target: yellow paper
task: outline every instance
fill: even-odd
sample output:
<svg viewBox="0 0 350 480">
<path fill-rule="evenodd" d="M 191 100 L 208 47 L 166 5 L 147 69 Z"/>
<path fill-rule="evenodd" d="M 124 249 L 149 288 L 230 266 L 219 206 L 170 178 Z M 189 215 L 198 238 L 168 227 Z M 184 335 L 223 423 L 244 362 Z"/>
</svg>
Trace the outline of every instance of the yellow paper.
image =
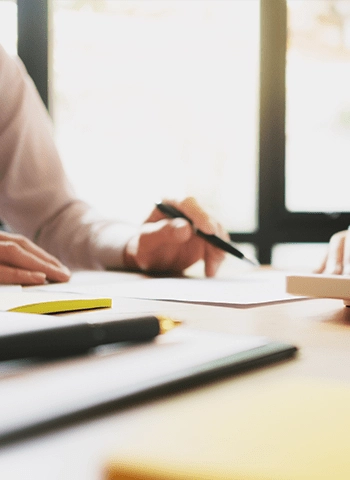
<svg viewBox="0 0 350 480">
<path fill-rule="evenodd" d="M 21 312 L 27 313 L 44 314 L 60 313 L 81 310 L 112 307 L 112 298 L 96 297 L 70 293 L 31 291 L 25 291 L 20 291 L 0 292 L 0 311 Z"/>
</svg>

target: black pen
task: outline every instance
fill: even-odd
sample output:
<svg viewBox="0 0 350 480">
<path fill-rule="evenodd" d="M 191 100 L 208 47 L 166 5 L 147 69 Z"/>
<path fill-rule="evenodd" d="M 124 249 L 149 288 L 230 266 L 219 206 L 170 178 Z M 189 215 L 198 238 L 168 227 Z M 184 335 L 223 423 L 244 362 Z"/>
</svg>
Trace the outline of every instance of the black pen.
<svg viewBox="0 0 350 480">
<path fill-rule="evenodd" d="M 79 314 L 77 318 L 69 317 L 54 317 L 43 315 L 4 312 L 0 314 L 0 361 L 38 357 L 51 358 L 83 354 L 96 347 L 104 345 L 122 342 L 138 342 L 151 340 L 158 335 L 170 330 L 181 323 L 168 317 L 157 315 L 146 315 L 121 319 L 97 321 L 79 320 Z"/>
<path fill-rule="evenodd" d="M 220 249 L 238 258 L 246 261 L 255 266 L 259 266 L 259 262 L 257 260 L 249 258 L 231 244 L 223 240 L 219 237 L 215 235 L 211 234 L 207 234 L 202 231 L 194 226 L 193 221 L 180 211 L 176 208 L 171 205 L 158 202 L 156 206 L 162 213 L 171 218 L 184 218 L 193 226 L 195 234 L 206 240 L 207 242 Z"/>
</svg>

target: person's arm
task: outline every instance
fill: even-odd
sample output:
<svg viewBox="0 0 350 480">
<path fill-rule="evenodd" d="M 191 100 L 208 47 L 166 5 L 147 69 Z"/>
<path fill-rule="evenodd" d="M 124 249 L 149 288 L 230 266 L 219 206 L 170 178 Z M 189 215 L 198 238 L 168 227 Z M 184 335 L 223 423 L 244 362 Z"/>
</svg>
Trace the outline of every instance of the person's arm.
<svg viewBox="0 0 350 480">
<path fill-rule="evenodd" d="M 85 203 L 77 199 L 72 188 L 67 179 L 53 139 L 51 120 L 35 88 L 22 63 L 9 57 L 0 46 L 0 217 L 11 230 L 21 234 L 58 258 L 70 268 L 124 268 L 123 252 L 126 241 L 136 232 L 136 227 L 120 222 L 113 222 L 105 220 L 98 215 Z"/>
<path fill-rule="evenodd" d="M 147 271 L 180 272 L 200 259 L 204 260 L 206 275 L 213 276 L 224 257 L 222 252 L 196 236 L 190 224 L 182 219 L 168 219 L 155 208 L 142 226 L 136 226 L 122 222 L 106 220 L 94 212 L 91 207 L 76 197 L 68 181 L 52 137 L 50 118 L 33 84 L 20 61 L 15 62 L 0 47 L 0 216 L 15 232 L 19 232 L 71 268 L 106 269 L 134 269 Z M 193 198 L 189 198 L 175 203 L 202 231 L 228 238 L 227 234 L 221 226 L 209 217 Z"/>
</svg>

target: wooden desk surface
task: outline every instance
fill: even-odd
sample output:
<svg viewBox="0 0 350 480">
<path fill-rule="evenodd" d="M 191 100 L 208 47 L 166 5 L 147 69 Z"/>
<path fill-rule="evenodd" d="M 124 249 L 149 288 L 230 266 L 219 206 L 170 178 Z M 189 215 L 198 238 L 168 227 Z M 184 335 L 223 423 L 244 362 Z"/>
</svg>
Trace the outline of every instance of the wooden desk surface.
<svg viewBox="0 0 350 480">
<path fill-rule="evenodd" d="M 225 396 L 233 396 L 271 379 L 284 379 L 295 376 L 338 379 L 350 383 L 349 353 L 350 349 L 350 308 L 346 308 L 340 300 L 301 300 L 296 302 L 243 309 L 184 304 L 179 305 L 171 302 L 139 301 L 139 305 L 182 317 L 196 328 L 243 334 L 262 335 L 278 340 L 294 344 L 301 349 L 297 358 L 265 368 L 229 378 L 215 383 L 130 407 L 121 411 L 113 411 L 92 419 L 0 448 L 0 478 L 8 480 L 16 479 L 37 480 L 100 480 L 104 462 L 115 446 L 121 445 L 131 430 L 136 431 L 146 417 L 159 421 L 156 408 L 167 403 L 175 407 L 198 396 L 209 401 L 213 390 Z"/>
</svg>

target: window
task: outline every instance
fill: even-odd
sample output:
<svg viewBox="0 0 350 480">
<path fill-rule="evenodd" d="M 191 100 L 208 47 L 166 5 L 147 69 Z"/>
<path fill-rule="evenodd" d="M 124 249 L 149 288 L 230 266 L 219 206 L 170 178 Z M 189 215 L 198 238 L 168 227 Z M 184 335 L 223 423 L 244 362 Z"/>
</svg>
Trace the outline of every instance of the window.
<svg viewBox="0 0 350 480">
<path fill-rule="evenodd" d="M 142 220 L 158 197 L 193 194 L 225 224 L 233 241 L 256 246 L 261 263 L 278 262 L 287 247 L 297 252 L 323 251 L 332 234 L 350 225 L 349 200 L 346 190 L 348 168 L 350 95 L 348 91 L 349 23 L 349 2 L 345 0 L 185 0 L 121 0 L 18 0 L 19 51 L 53 116 L 57 141 L 66 168 L 79 194 L 107 214 Z M 307 259 L 298 252 L 299 265 Z"/>
<path fill-rule="evenodd" d="M 280 72 L 278 84 L 283 85 L 285 104 L 285 127 L 284 162 L 278 169 L 276 181 L 279 189 L 277 200 L 279 207 L 275 213 L 273 260 L 279 258 L 290 259 L 295 252 L 295 265 L 309 265 L 314 258 L 313 267 L 318 266 L 325 253 L 328 240 L 334 232 L 348 228 L 350 221 L 350 201 L 346 181 L 349 171 L 350 138 L 349 119 L 350 93 L 349 89 L 350 31 L 350 13 L 349 2 L 341 0 L 296 1 L 288 0 L 284 7 L 282 2 L 276 2 L 276 6 L 286 17 L 286 44 L 283 60 L 285 72 Z M 285 254 L 289 245 L 289 255 Z"/>
<path fill-rule="evenodd" d="M 80 196 L 110 215 L 143 220 L 158 198 L 194 195 L 232 231 L 253 232 L 257 226 L 256 209 L 259 43 L 259 1 L 196 0 L 176 1 L 129 0 L 81 1 L 56 0 L 52 2 L 53 42 L 53 113 L 57 143 L 67 170 Z"/>
<path fill-rule="evenodd" d="M 348 194 L 348 182 L 350 157 L 350 1 L 298 1 L 288 0 L 288 17 L 287 84 L 286 175 L 286 206 L 290 211 L 319 212 L 344 212 L 350 210 L 350 198 Z"/>
<path fill-rule="evenodd" d="M 0 0 L 0 43 L 11 55 L 15 55 L 17 52 L 17 6 L 16 1 L 12 0 Z"/>
</svg>

